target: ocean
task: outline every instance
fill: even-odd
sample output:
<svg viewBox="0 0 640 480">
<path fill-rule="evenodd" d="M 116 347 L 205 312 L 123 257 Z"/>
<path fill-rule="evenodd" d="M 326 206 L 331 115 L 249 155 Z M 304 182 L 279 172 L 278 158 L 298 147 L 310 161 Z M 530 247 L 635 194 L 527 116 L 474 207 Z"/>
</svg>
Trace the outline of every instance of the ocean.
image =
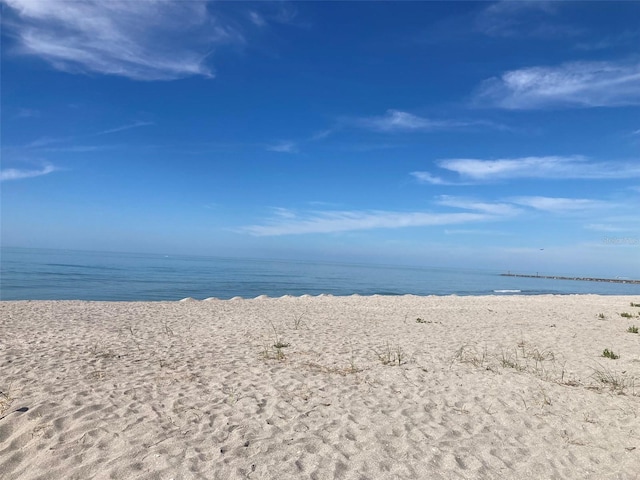
<svg viewBox="0 0 640 480">
<path fill-rule="evenodd" d="M 640 285 L 531 278 L 505 277 L 497 271 L 419 267 L 405 267 L 209 257 L 205 256 L 165 255 L 13 248 L 3 247 L 0 251 L 0 300 L 62 300 L 151 301 L 177 300 L 188 297 L 203 299 L 211 297 L 226 299 L 238 296 L 249 299 L 263 294 L 272 297 L 329 294 L 340 296 L 356 294 L 363 295 L 452 295 L 575 294 L 640 295 Z"/>
</svg>

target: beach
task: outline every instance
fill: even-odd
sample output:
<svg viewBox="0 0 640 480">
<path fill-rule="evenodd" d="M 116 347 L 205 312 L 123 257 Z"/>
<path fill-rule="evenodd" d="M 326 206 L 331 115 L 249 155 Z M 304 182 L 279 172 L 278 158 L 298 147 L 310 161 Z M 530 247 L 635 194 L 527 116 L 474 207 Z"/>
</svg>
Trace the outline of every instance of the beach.
<svg viewBox="0 0 640 480">
<path fill-rule="evenodd" d="M 640 335 L 631 328 L 640 326 L 639 296 L 562 295 L 452 296 L 314 296 L 161 302 L 0 301 L 0 478 L 5 479 L 556 479 L 640 479 Z"/>
</svg>

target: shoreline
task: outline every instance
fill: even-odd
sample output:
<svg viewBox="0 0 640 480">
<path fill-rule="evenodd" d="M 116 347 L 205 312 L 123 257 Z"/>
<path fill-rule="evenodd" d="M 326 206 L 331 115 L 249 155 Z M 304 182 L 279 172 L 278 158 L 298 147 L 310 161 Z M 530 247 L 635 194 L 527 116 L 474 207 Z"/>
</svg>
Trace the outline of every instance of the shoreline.
<svg viewBox="0 0 640 480">
<path fill-rule="evenodd" d="M 492 293 L 474 294 L 415 294 L 411 293 L 399 294 L 358 294 L 358 293 L 339 295 L 329 293 L 292 295 L 288 294 L 277 296 L 271 296 L 263 294 L 253 297 L 234 296 L 229 298 L 217 297 L 198 298 L 188 297 L 177 299 L 133 299 L 110 300 L 96 299 L 0 299 L 0 304 L 23 303 L 94 303 L 117 304 L 121 303 L 142 304 L 180 303 L 189 302 L 199 303 L 204 302 L 234 302 L 243 301 L 309 299 L 412 299 L 493 299 L 514 297 L 518 298 L 559 297 L 601 297 L 605 298 L 618 297 L 626 297 L 640 301 L 640 294 L 598 293 L 552 293 L 548 292 L 534 293 L 528 292 L 517 289 L 499 289 Z"/>
<path fill-rule="evenodd" d="M 7 480 L 33 480 L 41 478 L 262 478 L 267 479 L 358 478 L 566 478 L 572 480 L 607 477 L 613 470 L 622 478 L 634 478 L 640 459 L 640 335 L 631 331 L 640 321 L 640 295 L 545 295 L 427 296 L 295 296 L 149 302 L 43 301 L 0 301 L 0 469 Z M 616 359 L 602 357 L 605 350 L 615 353 Z"/>
</svg>

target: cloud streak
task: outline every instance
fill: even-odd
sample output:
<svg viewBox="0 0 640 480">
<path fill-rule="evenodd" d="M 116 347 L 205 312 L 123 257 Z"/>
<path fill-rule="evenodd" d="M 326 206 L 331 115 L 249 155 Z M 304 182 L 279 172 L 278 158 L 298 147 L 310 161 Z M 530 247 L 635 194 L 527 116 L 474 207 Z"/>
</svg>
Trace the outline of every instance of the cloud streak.
<svg viewBox="0 0 640 480">
<path fill-rule="evenodd" d="M 510 200 L 514 203 L 532 208 L 538 210 L 554 213 L 582 212 L 597 208 L 604 208 L 611 205 L 606 202 L 597 200 L 580 198 L 548 197 L 540 196 L 528 196 L 523 197 L 516 197 Z"/>
<path fill-rule="evenodd" d="M 266 150 L 270 151 L 282 153 L 298 153 L 298 147 L 296 143 L 288 141 L 284 141 L 276 144 L 266 146 Z"/>
<path fill-rule="evenodd" d="M 326 210 L 298 213 L 290 209 L 273 208 L 271 216 L 262 223 L 241 227 L 237 231 L 255 236 L 271 236 L 317 234 L 328 234 L 367 230 L 456 225 L 494 221 L 503 221 L 519 217 L 531 209 L 550 214 L 565 215 L 585 214 L 593 210 L 616 206 L 607 202 L 590 199 L 535 196 L 510 198 L 497 201 L 487 201 L 455 196 L 442 195 L 435 198 L 435 205 L 457 209 L 459 211 L 400 212 L 371 210 L 363 211 Z"/>
<path fill-rule="evenodd" d="M 27 108 L 20 108 L 17 113 L 16 118 L 24 119 L 31 118 L 38 118 L 41 116 L 41 112 L 39 110 Z"/>
<path fill-rule="evenodd" d="M 551 39 L 575 36 L 581 34 L 582 30 L 573 26 L 559 23 L 550 18 L 558 11 L 558 2 L 538 1 L 517 1 L 508 0 L 491 3 L 475 17 L 474 29 L 488 36 L 508 38 L 515 37 L 520 38 L 524 37 L 546 39 Z"/>
<path fill-rule="evenodd" d="M 507 236 L 512 234 L 504 231 L 496 230 L 471 229 L 470 229 L 445 229 L 444 232 L 447 235 L 480 235 L 503 236 Z"/>
<path fill-rule="evenodd" d="M 391 109 L 381 116 L 376 116 L 359 118 L 354 121 L 356 125 L 364 128 L 382 132 L 419 131 L 424 131 L 457 126 L 461 126 L 456 122 L 442 121 L 432 120 L 405 112 Z"/>
<path fill-rule="evenodd" d="M 118 132 L 132 129 L 141 127 L 154 125 L 154 122 L 138 121 L 131 124 L 124 125 L 117 127 L 104 130 L 91 135 L 92 136 L 97 136 L 109 134 Z"/>
<path fill-rule="evenodd" d="M 635 229 L 627 226 L 614 225 L 610 224 L 595 223 L 591 223 L 584 226 L 585 229 L 600 232 L 624 232 L 635 231 Z"/>
<path fill-rule="evenodd" d="M 486 128 L 498 130 L 512 130 L 508 126 L 485 120 L 437 120 L 419 116 L 411 113 L 393 109 L 389 109 L 383 115 L 365 116 L 358 117 L 354 116 L 339 118 L 333 126 L 317 132 L 305 139 L 294 142 L 280 142 L 265 146 L 267 150 L 290 153 L 296 153 L 300 145 L 307 143 L 321 141 L 346 129 L 361 129 L 375 132 L 393 134 L 453 130 L 465 128 Z M 366 145 L 357 145 L 349 147 L 349 150 L 360 151 L 367 151 L 382 148 L 389 148 L 395 146 L 386 144 L 377 145 L 367 141 Z M 436 179 L 431 179 L 436 183 Z"/>
<path fill-rule="evenodd" d="M 121 76 L 136 80 L 171 80 L 193 75 L 212 77 L 213 73 L 205 62 L 213 49 L 224 44 L 244 42 L 242 35 L 229 25 L 224 25 L 209 13 L 206 0 L 193 0 L 188 2 L 97 0 L 78 1 L 54 0 L 41 1 L 19 0 L 6 0 L 5 4 L 10 8 L 11 18 L 5 23 L 17 42 L 16 53 L 40 57 L 59 70 L 75 73 L 96 73 Z"/>
<path fill-rule="evenodd" d="M 514 110 L 539 109 L 565 107 L 612 107 L 634 105 L 640 105 L 640 62 L 636 61 L 626 62 L 572 62 L 553 67 L 530 67 L 505 72 L 501 76 L 488 79 L 479 88 L 475 94 L 474 101 L 475 105 Z"/>
<path fill-rule="evenodd" d="M 51 138 L 53 137 L 42 137 L 26 145 L 26 148 L 36 148 L 40 149 L 57 144 L 62 144 L 80 139 L 106 135 L 141 127 L 155 125 L 153 122 L 137 121 L 133 123 L 111 128 L 93 133 L 75 136 Z M 97 149 L 106 148 L 103 146 L 80 146 L 76 145 L 68 148 L 58 148 L 54 150 L 84 149 L 94 150 Z M 49 150 L 53 150 L 52 148 L 46 148 Z"/>
<path fill-rule="evenodd" d="M 637 45 L 640 38 L 640 30 L 626 30 L 614 35 L 605 36 L 605 37 L 597 39 L 592 38 L 586 41 L 577 44 L 575 48 L 578 50 L 589 51 L 611 49 L 623 47 L 628 45 L 632 46 Z"/>
<path fill-rule="evenodd" d="M 482 182 L 530 178 L 563 180 L 572 179 L 589 179 L 598 180 L 640 178 L 640 162 L 622 162 L 618 161 L 604 162 L 594 162 L 580 155 L 572 156 L 538 156 L 489 160 L 467 158 L 438 160 L 436 163 L 438 167 L 458 175 L 464 182 L 449 181 L 429 172 L 411 172 L 412 176 L 422 183 L 441 185 L 466 185 Z"/>
<path fill-rule="evenodd" d="M 4 169 L 0 171 L 0 181 L 6 181 L 17 180 L 36 177 L 46 175 L 55 171 L 57 169 L 51 165 L 46 165 L 40 169 L 36 170 L 12 169 Z"/>
<path fill-rule="evenodd" d="M 506 129 L 506 127 L 486 121 L 478 120 L 436 120 L 423 117 L 407 112 L 392 109 L 388 109 L 384 115 L 354 118 L 346 121 L 347 124 L 369 130 L 388 133 L 405 132 L 424 132 L 477 126 L 501 129 Z"/>
<path fill-rule="evenodd" d="M 508 216 L 512 216 L 521 212 L 521 210 L 513 205 L 501 202 L 497 203 L 493 202 L 487 202 L 471 199 L 446 195 L 443 195 L 438 197 L 437 203 L 440 205 L 481 212 L 493 215 Z"/>
<path fill-rule="evenodd" d="M 420 183 L 435 185 L 449 185 L 447 186 L 456 185 L 465 185 L 465 183 L 455 182 L 449 181 L 442 178 L 434 175 L 428 172 L 420 171 L 410 172 L 411 177 L 412 176 Z"/>
<path fill-rule="evenodd" d="M 492 216 L 482 213 L 469 212 L 449 213 L 369 211 L 320 211 L 306 214 L 302 216 L 285 216 L 277 215 L 261 225 L 252 225 L 241 228 L 241 232 L 257 236 L 269 236 L 315 234 L 327 234 L 362 230 L 416 227 L 459 224 L 489 220 Z"/>
</svg>

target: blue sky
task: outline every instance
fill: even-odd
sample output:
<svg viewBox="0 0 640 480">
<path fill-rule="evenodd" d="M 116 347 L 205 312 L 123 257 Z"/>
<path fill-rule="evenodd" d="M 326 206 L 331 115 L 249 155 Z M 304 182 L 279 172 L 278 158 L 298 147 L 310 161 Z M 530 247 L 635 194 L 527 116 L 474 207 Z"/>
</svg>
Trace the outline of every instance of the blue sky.
<svg viewBox="0 0 640 480">
<path fill-rule="evenodd" d="M 597 275 L 640 276 L 640 2 L 221 2 L 5 0 L 2 6 L 2 245 L 11 246 L 426 265 Z"/>
</svg>

